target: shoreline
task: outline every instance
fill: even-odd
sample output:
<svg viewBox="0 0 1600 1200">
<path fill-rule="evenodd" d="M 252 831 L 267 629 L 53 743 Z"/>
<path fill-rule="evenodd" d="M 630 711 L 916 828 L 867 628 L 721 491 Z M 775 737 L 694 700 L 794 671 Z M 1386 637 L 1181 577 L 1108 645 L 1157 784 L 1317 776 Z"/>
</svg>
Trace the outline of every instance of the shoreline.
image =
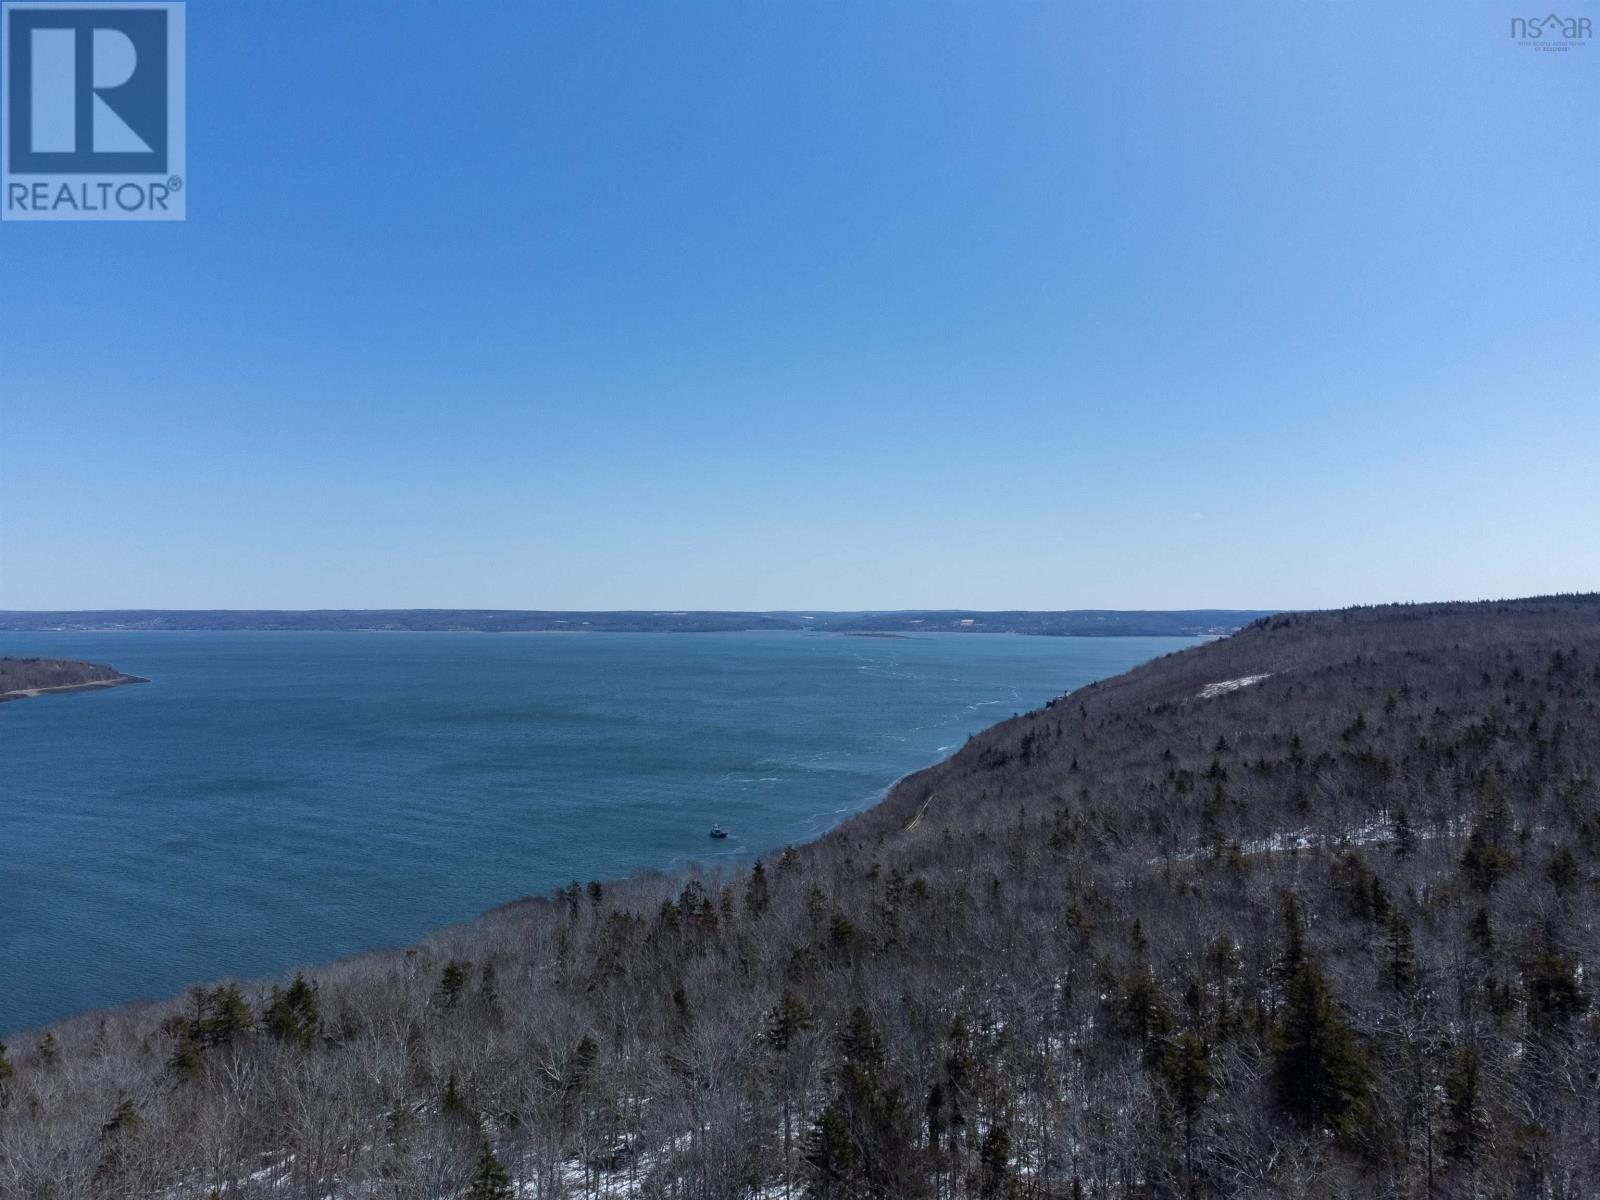
<svg viewBox="0 0 1600 1200">
<path fill-rule="evenodd" d="M 122 675 L 112 679 L 96 680 L 64 685 L 14 690 L 0 693 L 0 702 L 38 697 L 43 695 L 107 689 L 123 685 L 151 682 L 146 678 L 128 675 Z"/>
</svg>

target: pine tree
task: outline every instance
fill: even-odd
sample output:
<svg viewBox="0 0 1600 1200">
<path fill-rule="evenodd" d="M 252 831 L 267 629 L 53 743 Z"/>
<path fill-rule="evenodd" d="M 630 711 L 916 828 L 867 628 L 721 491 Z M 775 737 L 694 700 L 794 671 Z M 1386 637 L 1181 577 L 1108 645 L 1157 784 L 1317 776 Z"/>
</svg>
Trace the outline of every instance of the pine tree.
<svg viewBox="0 0 1600 1200">
<path fill-rule="evenodd" d="M 101 1127 L 102 1149 L 97 1173 L 103 1177 L 115 1177 L 121 1174 L 127 1166 L 130 1149 L 129 1143 L 135 1139 L 143 1124 L 138 1108 L 131 1099 L 119 1092 L 117 1105 L 111 1117 Z"/>
<path fill-rule="evenodd" d="M 971 1034 L 965 1017 L 957 1015 L 946 1037 L 947 1051 L 941 1066 L 946 1108 L 946 1126 L 954 1134 L 964 1129 L 967 1123 L 967 1105 L 976 1087 L 978 1068 L 977 1058 L 973 1051 Z"/>
<path fill-rule="evenodd" d="M 1395 818 L 1394 854 L 1402 860 L 1409 858 L 1415 853 L 1416 843 L 1416 836 L 1406 809 L 1402 807 L 1397 810 Z"/>
<path fill-rule="evenodd" d="M 786 1053 L 798 1034 L 812 1027 L 815 1022 L 809 1008 L 789 991 L 785 990 L 769 1014 L 765 1036 L 768 1044 L 780 1053 Z"/>
<path fill-rule="evenodd" d="M 308 1047 L 312 1045 L 320 1030 L 319 999 L 316 985 L 306 981 L 303 975 L 297 974 L 291 986 L 285 990 L 274 987 L 261 1023 L 268 1034 L 279 1041 Z"/>
<path fill-rule="evenodd" d="M 1480 828 L 1474 828 L 1470 835 L 1461 862 L 1462 871 L 1472 887 L 1483 893 L 1489 892 L 1510 869 L 1511 861 L 1508 854 L 1492 842 Z"/>
<path fill-rule="evenodd" d="M 1298 905 L 1291 897 L 1286 907 L 1286 946 L 1279 963 L 1285 979 L 1283 1011 L 1270 1037 L 1274 1061 L 1273 1080 L 1279 1104 L 1299 1124 L 1308 1128 L 1327 1127 L 1346 1137 L 1355 1132 L 1370 1100 L 1368 1066 L 1352 1029 L 1339 1013 L 1320 970 L 1310 954 Z"/>
<path fill-rule="evenodd" d="M 1119 1030 L 1138 1042 L 1144 1062 L 1150 1066 L 1156 1062 L 1174 1025 L 1172 1011 L 1147 964 L 1127 978 L 1116 1013 Z"/>
<path fill-rule="evenodd" d="M 846 1025 L 839 1035 L 839 1044 L 847 1067 L 858 1070 L 868 1075 L 875 1075 L 883 1068 L 885 1061 L 885 1050 L 882 1036 L 865 1008 L 858 1006 L 853 1011 Z"/>
<path fill-rule="evenodd" d="M 1523 971 L 1527 991 L 1529 1014 L 1537 1028 L 1546 1029 L 1565 1022 L 1589 1008 L 1590 1000 L 1579 984 L 1572 962 L 1548 950 L 1543 950 L 1534 956 Z"/>
<path fill-rule="evenodd" d="M 950 1104 L 943 1081 L 937 1078 L 930 1088 L 924 1107 L 929 1149 L 937 1156 L 943 1147 L 943 1135 L 949 1127 Z"/>
<path fill-rule="evenodd" d="M 1400 993 L 1408 993 L 1416 982 L 1416 970 L 1414 946 L 1409 924 L 1398 909 L 1391 908 L 1385 919 L 1384 953 L 1382 975 L 1384 983 L 1393 990 Z"/>
<path fill-rule="evenodd" d="M 190 1027 L 186 1025 L 178 1031 L 172 1055 L 167 1063 L 179 1079 L 188 1080 L 198 1077 L 203 1069 L 204 1062 L 200 1043 L 195 1037 Z"/>
<path fill-rule="evenodd" d="M 446 1088 L 440 1100 L 440 1112 L 458 1128 L 465 1127 L 476 1133 L 479 1128 L 479 1118 L 462 1089 L 459 1074 L 452 1070 L 447 1079 Z"/>
<path fill-rule="evenodd" d="M 765 1032 L 765 1041 L 780 1057 L 785 1058 L 801 1033 L 813 1027 L 815 1023 L 812 1013 L 792 992 L 785 990 L 769 1015 Z M 781 1080 L 784 1169 L 784 1176 L 786 1188 L 791 1172 L 792 1153 L 791 1088 L 787 1060 L 780 1069 Z"/>
<path fill-rule="evenodd" d="M 1558 895 L 1565 895 L 1575 887 L 1579 878 L 1579 869 L 1577 861 L 1564 844 L 1557 848 L 1546 868 L 1546 875 Z"/>
<path fill-rule="evenodd" d="M 815 1197 L 902 1195 L 915 1176 L 912 1120 L 899 1091 L 886 1080 L 886 1053 L 882 1036 L 864 1007 L 855 1008 L 838 1038 L 842 1061 L 834 1074 L 834 1093 L 808 1138 L 806 1158 L 812 1177 L 808 1194 Z"/>
<path fill-rule="evenodd" d="M 439 989 L 443 1007 L 446 1011 L 453 1010 L 457 1005 L 464 990 L 466 981 L 466 964 L 452 960 L 446 964 L 442 971 Z"/>
<path fill-rule="evenodd" d="M 1285 896 L 1282 918 L 1285 936 L 1284 947 L 1275 966 L 1275 971 L 1279 979 L 1286 982 L 1297 974 L 1308 958 L 1307 934 L 1297 895 L 1291 892 Z"/>
<path fill-rule="evenodd" d="M 562 1084 L 562 1124 L 568 1128 L 580 1114 L 585 1093 L 590 1083 L 599 1055 L 599 1046 L 593 1037 L 585 1035 L 575 1047 L 568 1061 Z"/>
<path fill-rule="evenodd" d="M 1478 1158 L 1488 1131 L 1488 1121 L 1482 1105 L 1482 1083 L 1481 1060 L 1477 1050 L 1470 1045 L 1460 1048 L 1452 1057 L 1444 1079 L 1445 1117 L 1443 1132 L 1443 1153 L 1452 1162 L 1473 1162 Z"/>
<path fill-rule="evenodd" d="M 765 867 L 761 860 L 757 859 L 752 868 L 751 875 L 746 887 L 745 902 L 746 911 L 753 917 L 761 917 L 770 909 L 770 891 Z"/>
<path fill-rule="evenodd" d="M 203 1047 L 225 1045 L 248 1033 L 255 1023 L 248 1003 L 236 985 L 228 984 L 210 988 L 196 988 L 191 994 L 196 1008 L 189 1033 Z"/>
<path fill-rule="evenodd" d="M 1190 1196 L 1195 1196 L 1197 1187 L 1193 1167 L 1193 1155 L 1195 1128 L 1201 1111 L 1213 1088 L 1213 1077 L 1210 1047 L 1197 1033 L 1186 1032 L 1175 1039 L 1160 1060 L 1160 1073 L 1168 1092 L 1183 1118 L 1185 1142 L 1185 1175 Z"/>
<path fill-rule="evenodd" d="M 102 1127 L 102 1134 L 109 1138 L 136 1132 L 142 1124 L 142 1119 L 134 1102 L 126 1096 L 119 1094 L 119 1102 L 111 1117 Z"/>
<path fill-rule="evenodd" d="M 1494 945 L 1494 935 L 1489 913 L 1486 905 L 1479 905 L 1469 922 L 1468 933 L 1472 944 L 1479 954 L 1486 956 L 1492 952 Z"/>
<path fill-rule="evenodd" d="M 497 1014 L 500 1006 L 497 978 L 497 971 L 494 963 L 491 958 L 483 963 L 480 973 L 479 997 L 484 1007 L 492 1013 Z"/>
<path fill-rule="evenodd" d="M 859 1195 L 862 1171 L 861 1156 L 851 1135 L 848 1121 L 839 1102 L 830 1100 L 819 1115 L 807 1140 L 804 1156 L 810 1175 L 806 1195 L 817 1200 L 847 1200 Z"/>
<path fill-rule="evenodd" d="M 1012 1195 L 1015 1190 L 1015 1178 L 1011 1165 L 1011 1140 L 1009 1131 L 1003 1122 L 997 1121 L 990 1125 L 981 1145 L 979 1156 L 979 1194 L 982 1200 L 995 1200 Z"/>
<path fill-rule="evenodd" d="M 495 1155 L 489 1141 L 484 1139 L 481 1146 L 481 1153 L 476 1173 L 466 1195 L 466 1200 L 511 1200 L 514 1194 L 510 1175 Z"/>
<path fill-rule="evenodd" d="M 58 1044 L 52 1032 L 45 1032 L 37 1047 L 37 1055 L 42 1066 L 51 1067 L 59 1063 L 61 1057 Z"/>
</svg>

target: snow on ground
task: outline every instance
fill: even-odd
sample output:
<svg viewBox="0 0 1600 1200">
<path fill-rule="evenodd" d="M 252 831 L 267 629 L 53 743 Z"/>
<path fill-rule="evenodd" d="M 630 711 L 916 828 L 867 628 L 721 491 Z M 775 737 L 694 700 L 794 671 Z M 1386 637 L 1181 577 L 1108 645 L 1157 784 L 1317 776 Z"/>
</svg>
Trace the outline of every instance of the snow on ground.
<svg viewBox="0 0 1600 1200">
<path fill-rule="evenodd" d="M 1270 677 L 1270 673 L 1263 673 L 1207 684 L 1198 694 L 1199 699 L 1210 699 L 1260 682 Z"/>
</svg>

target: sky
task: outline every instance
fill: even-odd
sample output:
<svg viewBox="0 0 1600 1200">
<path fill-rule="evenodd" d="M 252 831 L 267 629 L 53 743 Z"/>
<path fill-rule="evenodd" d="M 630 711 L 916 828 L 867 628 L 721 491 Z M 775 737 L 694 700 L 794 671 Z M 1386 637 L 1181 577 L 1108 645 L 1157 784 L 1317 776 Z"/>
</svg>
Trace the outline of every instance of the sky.
<svg viewBox="0 0 1600 1200">
<path fill-rule="evenodd" d="M 1600 589 L 1600 40 L 1566 53 L 1536 53 L 1508 36 L 1514 2 L 1316 3 L 653 3 L 190 0 L 188 7 L 188 221 L 0 224 L 0 607 L 1015 608 L 1292 608 Z"/>
</svg>

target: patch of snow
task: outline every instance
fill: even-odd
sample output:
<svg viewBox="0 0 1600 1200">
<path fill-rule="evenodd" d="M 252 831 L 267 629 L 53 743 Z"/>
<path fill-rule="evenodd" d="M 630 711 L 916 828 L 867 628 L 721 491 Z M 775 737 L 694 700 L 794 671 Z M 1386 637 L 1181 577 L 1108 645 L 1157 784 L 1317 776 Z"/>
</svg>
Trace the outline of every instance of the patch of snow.
<svg viewBox="0 0 1600 1200">
<path fill-rule="evenodd" d="M 1270 673 L 1263 673 L 1207 684 L 1198 694 L 1199 699 L 1210 699 L 1260 682 L 1270 677 Z"/>
</svg>

